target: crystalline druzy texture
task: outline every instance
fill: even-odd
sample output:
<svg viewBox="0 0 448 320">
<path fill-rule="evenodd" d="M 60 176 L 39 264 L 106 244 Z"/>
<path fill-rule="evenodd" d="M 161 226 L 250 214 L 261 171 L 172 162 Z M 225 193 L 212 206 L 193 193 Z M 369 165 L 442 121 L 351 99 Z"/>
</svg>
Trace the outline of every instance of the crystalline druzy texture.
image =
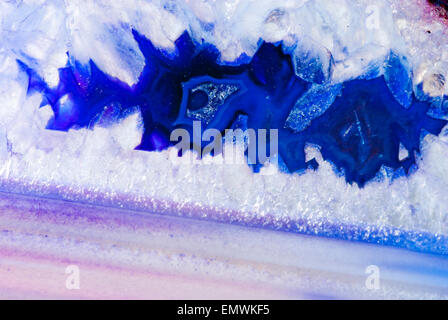
<svg viewBox="0 0 448 320">
<path fill-rule="evenodd" d="M 278 44 L 261 42 L 255 54 L 249 61 L 230 66 L 219 64 L 219 51 L 211 45 L 195 43 L 186 32 L 176 41 L 176 54 L 169 55 L 155 47 L 148 39 L 134 31 L 134 36 L 145 58 L 146 64 L 137 84 L 131 87 L 105 74 L 92 62 L 88 65 L 81 65 L 72 59 L 70 64 L 59 71 L 60 83 L 55 89 L 49 88 L 34 71 L 19 61 L 21 66 L 29 75 L 29 91 L 37 90 L 44 93 L 43 105 L 50 104 L 54 112 L 54 117 L 48 124 L 48 129 L 65 130 L 72 128 L 105 125 L 125 116 L 130 111 L 137 107 L 141 110 L 144 122 L 144 132 L 139 149 L 148 151 L 161 150 L 176 143 L 170 140 L 170 133 L 177 128 L 184 128 L 192 134 L 194 120 L 201 121 L 203 129 L 213 128 L 222 131 L 235 126 L 235 122 L 243 115 L 247 120 L 244 127 L 255 129 L 277 129 L 279 140 L 279 156 L 290 173 L 311 167 L 316 168 L 318 163 L 314 160 L 306 161 L 304 149 L 307 143 L 319 146 L 323 158 L 333 163 L 337 171 L 344 172 L 347 182 L 356 182 L 361 186 L 376 176 L 382 165 L 407 174 L 415 162 L 415 154 L 419 153 L 422 134 L 430 133 L 437 136 L 448 121 L 428 117 L 430 102 L 417 100 L 412 91 L 412 83 L 400 58 L 391 52 L 384 75 L 375 73 L 339 84 L 312 83 L 299 78 L 300 70 L 295 70 L 290 55 Z M 399 157 L 400 147 L 406 149 L 407 157 Z M 263 163 L 258 163 L 253 168 L 258 169 Z"/>
<path fill-rule="evenodd" d="M 364 0 L 234 1 L 132 0 L 122 1 L 90 0 L 0 1 L 0 190 L 5 191 L 169 214 L 398 246 L 446 254 L 448 229 L 446 194 L 448 178 L 448 125 L 436 136 L 448 118 L 448 36 L 445 9 L 422 0 Z M 278 157 L 265 166 L 260 163 L 246 165 L 241 154 L 236 155 L 237 164 L 229 165 L 207 148 L 203 160 L 197 160 L 195 134 L 199 122 L 205 137 L 206 129 L 278 129 L 279 146 Z M 169 136 L 178 128 L 185 128 L 190 134 L 192 152 L 178 152 Z M 235 140 L 241 146 L 252 147 L 250 135 L 241 139 L 224 139 L 224 148 Z"/>
</svg>

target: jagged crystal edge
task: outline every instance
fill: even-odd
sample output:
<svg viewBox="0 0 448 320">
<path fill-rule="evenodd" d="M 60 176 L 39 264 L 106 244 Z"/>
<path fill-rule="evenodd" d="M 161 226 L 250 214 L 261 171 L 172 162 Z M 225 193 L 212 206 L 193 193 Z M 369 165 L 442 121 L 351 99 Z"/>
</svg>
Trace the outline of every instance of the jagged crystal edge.
<svg viewBox="0 0 448 320">
<path fill-rule="evenodd" d="M 142 212 L 149 214 L 153 213 L 162 214 L 229 223 L 251 227 L 261 227 L 274 230 L 353 241 L 396 247 L 419 252 L 448 255 L 448 236 L 385 226 L 356 225 L 341 221 L 329 221 L 325 218 L 319 219 L 308 219 L 304 217 L 297 219 L 280 220 L 274 215 L 265 214 L 262 217 L 256 213 L 246 212 L 243 217 L 240 211 L 196 204 L 198 203 L 184 204 L 176 203 L 168 199 L 156 199 L 139 195 L 132 196 L 126 193 L 106 192 L 99 191 L 94 187 L 88 189 L 30 183 L 22 181 L 2 180 L 0 182 L 0 191 L 15 193 L 58 200 L 74 201 L 91 205 L 96 205 L 108 207 L 115 207 Z"/>
<path fill-rule="evenodd" d="M 318 165 L 316 161 L 306 161 L 304 150 L 306 143 L 318 145 L 324 159 L 331 162 L 338 171 L 342 172 L 349 183 L 356 182 L 361 187 L 377 175 L 382 166 L 408 173 L 415 164 L 415 154 L 420 152 L 421 141 L 426 131 L 437 136 L 448 121 L 427 116 L 430 106 L 429 102 L 418 101 L 412 91 L 412 82 L 406 67 L 392 51 L 389 56 L 385 75 L 368 79 L 360 78 L 332 86 L 321 85 L 320 90 L 297 77 L 293 69 L 292 57 L 284 52 L 280 46 L 262 42 L 249 63 L 233 66 L 223 66 L 218 63 L 219 51 L 206 43 L 196 44 L 187 32 L 176 40 L 176 55 L 169 58 L 150 41 L 135 31 L 134 36 L 145 59 L 145 67 L 137 83 L 131 87 L 107 75 L 92 62 L 85 66 L 75 63 L 59 70 L 60 83 L 52 90 L 39 76 L 36 72 L 18 59 L 19 66 L 29 75 L 28 94 L 37 91 L 43 93 L 42 106 L 50 104 L 55 115 L 47 126 L 54 130 L 67 130 L 74 127 L 94 127 L 97 123 L 119 121 L 131 108 L 140 107 L 144 124 L 144 132 L 138 150 L 161 151 L 177 143 L 171 141 L 170 134 L 176 129 L 182 128 L 188 131 L 191 137 L 195 136 L 193 122 L 201 121 L 205 129 L 228 130 L 238 115 L 245 115 L 248 119 L 250 128 L 256 130 L 277 129 L 279 134 L 278 143 L 279 155 L 289 172 L 301 171 L 311 166 L 315 169 Z M 408 157 L 399 160 L 400 145 L 407 149 Z M 257 154 L 256 171 L 263 165 Z M 201 151 L 207 143 L 202 141 Z"/>
</svg>

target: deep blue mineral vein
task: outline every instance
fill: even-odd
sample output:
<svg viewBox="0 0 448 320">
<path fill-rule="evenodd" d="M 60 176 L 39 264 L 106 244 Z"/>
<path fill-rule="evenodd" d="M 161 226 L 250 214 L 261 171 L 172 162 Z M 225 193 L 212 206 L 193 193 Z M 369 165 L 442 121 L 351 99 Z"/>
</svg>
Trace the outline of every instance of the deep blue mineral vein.
<svg viewBox="0 0 448 320">
<path fill-rule="evenodd" d="M 35 71 L 19 60 L 19 64 L 29 77 L 29 92 L 38 91 L 43 93 L 42 105 L 50 104 L 54 112 L 54 117 L 48 124 L 48 129 L 63 130 L 107 124 L 123 117 L 133 108 L 140 108 L 144 123 L 144 133 L 138 149 L 150 151 L 164 149 L 176 143 L 169 140 L 170 133 L 177 128 L 183 128 L 192 133 L 193 121 L 201 121 L 203 130 L 213 128 L 223 131 L 228 128 L 234 128 L 243 118 L 245 129 L 279 129 L 279 156 L 291 173 L 311 167 L 316 168 L 318 164 L 314 159 L 306 163 L 304 149 L 307 143 L 318 145 L 324 158 L 334 164 L 337 171 L 344 172 L 347 182 L 355 182 L 362 186 L 377 175 L 380 168 L 384 166 L 407 173 L 416 162 L 415 154 L 419 153 L 422 133 L 439 134 L 448 121 L 433 118 L 427 115 L 430 106 L 428 102 L 418 101 L 413 93 L 409 93 L 409 83 L 399 59 L 391 52 L 391 67 L 399 71 L 378 78 L 352 80 L 339 85 L 313 84 L 298 77 L 290 55 L 285 53 L 280 46 L 262 42 L 254 56 L 249 62 L 234 66 L 226 66 L 219 63 L 219 51 L 213 46 L 194 42 L 186 32 L 177 40 L 175 53 L 170 55 L 156 48 L 149 40 L 134 31 L 134 36 L 147 62 L 137 84 L 131 87 L 104 73 L 92 61 L 87 65 L 81 65 L 71 58 L 68 66 L 59 70 L 60 80 L 58 88 L 50 89 Z M 404 159 L 399 159 L 400 144 L 406 148 L 409 155 Z M 260 167 L 261 163 L 254 166 L 255 170 Z"/>
</svg>

